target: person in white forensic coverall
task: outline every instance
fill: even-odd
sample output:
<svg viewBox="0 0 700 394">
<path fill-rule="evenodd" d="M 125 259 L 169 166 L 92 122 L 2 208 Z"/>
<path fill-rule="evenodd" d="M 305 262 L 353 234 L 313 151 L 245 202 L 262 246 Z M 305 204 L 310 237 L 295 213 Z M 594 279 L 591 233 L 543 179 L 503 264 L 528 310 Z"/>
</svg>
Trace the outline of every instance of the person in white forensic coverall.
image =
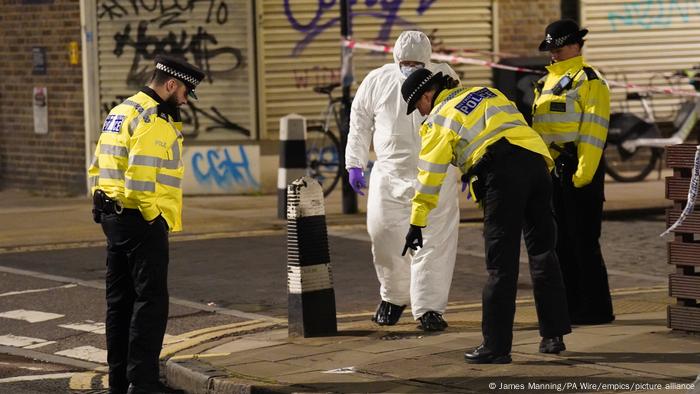
<svg viewBox="0 0 700 394">
<path fill-rule="evenodd" d="M 413 256 L 398 254 L 405 242 L 405 229 L 409 224 L 412 199 L 418 171 L 421 140 L 418 130 L 424 118 L 416 110 L 409 116 L 401 92 L 401 85 L 412 71 L 422 67 L 457 78 L 456 73 L 446 64 L 437 64 L 430 61 L 432 50 L 428 37 L 420 31 L 404 31 L 397 39 L 393 51 L 395 62 L 385 65 L 370 72 L 359 86 L 352 104 L 349 133 L 346 150 L 346 168 L 349 172 L 351 186 L 360 195 L 366 184 L 363 173 L 367 166 L 370 146 L 372 142 L 377 158 L 372 169 L 367 204 L 367 227 L 371 240 L 375 267 L 380 286 L 381 302 L 372 320 L 381 325 L 393 325 L 398 321 L 406 305 L 410 302 L 414 319 L 419 320 L 421 329 L 428 331 L 441 331 L 448 327 L 442 316 L 445 311 L 454 268 L 458 238 L 459 211 L 457 171 L 452 166 L 441 189 L 438 207 L 430 213 L 430 224 L 424 234 L 424 247 L 416 251 Z"/>
</svg>

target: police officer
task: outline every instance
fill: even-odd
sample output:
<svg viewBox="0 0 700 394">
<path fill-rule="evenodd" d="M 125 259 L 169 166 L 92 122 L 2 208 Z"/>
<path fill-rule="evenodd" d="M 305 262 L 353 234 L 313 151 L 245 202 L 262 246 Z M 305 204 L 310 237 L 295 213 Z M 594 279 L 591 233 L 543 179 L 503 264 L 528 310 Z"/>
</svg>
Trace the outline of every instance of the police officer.
<svg viewBox="0 0 700 394">
<path fill-rule="evenodd" d="M 588 29 L 580 29 L 577 23 L 571 20 L 559 20 L 548 25 L 545 31 L 545 38 L 539 46 L 539 51 L 550 51 L 552 64 L 547 67 L 548 74 L 536 83 L 533 111 L 533 127 L 550 147 L 550 152 L 556 160 L 553 195 L 555 214 L 558 224 L 557 251 L 566 288 L 571 320 L 573 324 L 601 324 L 613 321 L 614 317 L 606 269 L 599 242 L 604 196 L 604 162 L 601 158 L 606 142 L 610 105 L 609 91 L 607 85 L 596 70 L 585 62 L 580 52 Z"/>
<path fill-rule="evenodd" d="M 148 85 L 112 109 L 103 124 L 94 159 L 88 173 L 92 188 L 94 206 L 93 213 L 95 221 L 100 223 L 107 239 L 106 299 L 107 303 L 106 326 L 110 393 L 162 393 L 181 392 L 169 389 L 159 382 L 159 357 L 168 317 L 168 301 L 167 275 L 169 258 L 168 231 L 181 231 L 182 190 L 181 185 L 183 175 L 181 122 L 178 108 L 187 103 L 187 95 L 196 99 L 195 88 L 205 75 L 197 68 L 178 58 L 160 56 L 155 59 L 155 69 Z"/>
<path fill-rule="evenodd" d="M 449 89 L 450 79 L 423 69 L 412 73 L 402 85 L 402 93 L 410 114 L 417 108 L 422 115 L 429 115 L 420 129 L 422 144 L 420 155 L 418 179 L 404 251 L 422 246 L 422 228 L 428 225 L 428 214 L 438 203 L 439 193 L 450 164 L 459 168 L 474 194 L 475 198 L 484 208 L 484 229 L 486 265 L 489 276 L 483 291 L 482 331 L 484 340 L 481 345 L 465 354 L 466 361 L 472 363 L 511 363 L 510 357 L 519 265 L 520 240 L 523 230 L 529 258 L 533 288 L 542 339 L 538 350 L 544 353 L 558 353 L 566 349 L 562 336 L 571 331 L 565 298 L 565 291 L 555 251 L 555 224 L 550 207 L 551 187 L 549 168 L 553 162 L 546 146 L 536 132 L 529 127 L 515 106 L 499 90 L 483 87 Z"/>
</svg>

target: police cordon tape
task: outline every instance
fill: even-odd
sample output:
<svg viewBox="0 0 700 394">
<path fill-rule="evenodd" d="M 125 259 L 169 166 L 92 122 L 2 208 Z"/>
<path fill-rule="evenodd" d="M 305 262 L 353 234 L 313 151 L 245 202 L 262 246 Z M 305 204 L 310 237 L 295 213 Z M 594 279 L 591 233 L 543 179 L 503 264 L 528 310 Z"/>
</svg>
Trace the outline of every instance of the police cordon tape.
<svg viewBox="0 0 700 394">
<path fill-rule="evenodd" d="M 668 234 L 683 223 L 687 216 L 693 212 L 695 200 L 697 196 L 700 183 L 700 144 L 696 152 L 692 174 L 688 192 L 688 202 L 676 222 L 659 236 L 664 236 Z M 524 72 L 542 75 L 546 72 L 520 67 L 505 65 L 483 60 L 451 55 L 437 53 L 433 53 L 430 59 L 445 61 L 451 63 L 455 63 L 479 65 L 487 67 L 508 70 L 518 72 Z M 684 91 L 676 89 L 666 88 L 658 88 L 642 87 L 638 85 L 607 80 L 609 86 L 621 87 L 643 91 L 670 95 L 700 97 L 697 92 Z M 393 47 L 389 45 L 376 44 L 367 42 L 361 42 L 350 40 L 342 40 L 342 44 L 347 47 L 353 49 L 355 48 L 368 50 L 376 52 L 393 53 Z"/>
<path fill-rule="evenodd" d="M 444 53 L 448 54 L 457 53 L 472 53 L 480 55 L 489 56 L 496 56 L 502 58 L 519 57 L 520 55 L 514 53 L 504 52 L 497 52 L 477 49 L 465 48 L 458 48 L 446 47 L 442 45 L 438 46 L 443 50 L 437 53 Z M 375 44 L 382 45 L 391 45 L 384 42 L 380 41 L 375 41 Z"/>
<path fill-rule="evenodd" d="M 521 72 L 542 75 L 547 74 L 544 71 L 515 66 L 507 65 L 484 60 L 448 54 L 436 53 L 432 53 L 431 59 L 452 63 L 467 64 L 475 65 L 517 72 Z M 630 83 L 607 80 L 606 81 L 611 87 L 615 87 L 629 89 L 633 89 L 638 92 L 648 92 L 668 95 L 690 97 L 700 97 L 700 93 L 693 91 L 669 88 L 655 87 L 646 87 Z M 368 50 L 374 52 L 393 53 L 393 46 L 389 45 L 343 39 L 341 42 L 344 47 Z"/>
</svg>

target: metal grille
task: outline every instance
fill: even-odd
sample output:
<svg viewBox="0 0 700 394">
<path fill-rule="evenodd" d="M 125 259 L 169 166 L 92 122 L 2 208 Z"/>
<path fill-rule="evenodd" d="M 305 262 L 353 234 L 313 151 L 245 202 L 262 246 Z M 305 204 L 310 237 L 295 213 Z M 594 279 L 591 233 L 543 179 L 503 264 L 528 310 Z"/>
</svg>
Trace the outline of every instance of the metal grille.
<svg viewBox="0 0 700 394">
<path fill-rule="evenodd" d="M 98 0 L 97 4 L 100 101 L 101 116 L 105 117 L 109 109 L 134 93 L 147 83 L 153 69 L 153 60 L 156 54 L 184 55 L 187 60 L 201 68 L 206 74 L 206 78 L 196 89 L 199 99 L 182 108 L 185 136 L 191 140 L 221 140 L 226 141 L 256 138 L 254 106 L 254 63 L 252 29 L 252 1 L 221 0 L 202 2 L 140 2 L 124 0 Z"/>
<path fill-rule="evenodd" d="M 261 135 L 265 138 L 276 139 L 279 118 L 290 113 L 298 113 L 312 120 L 319 118 L 321 111 L 327 105 L 327 98 L 312 91 L 313 87 L 339 81 L 340 73 L 340 45 L 339 2 L 331 2 L 331 7 L 323 8 L 318 0 L 296 0 L 292 1 L 264 0 L 258 10 L 258 31 L 260 75 L 259 115 L 261 119 Z M 357 2 L 352 6 L 353 18 L 353 39 L 360 41 L 374 41 L 380 39 L 391 46 L 402 31 L 408 29 L 418 29 L 431 36 L 434 51 L 447 48 L 464 48 L 493 51 L 493 2 L 489 0 L 475 0 L 459 2 L 426 2 L 415 0 L 408 0 L 403 2 Z M 369 71 L 383 64 L 394 61 L 390 54 L 379 54 L 355 50 L 354 61 L 355 88 Z M 454 67 L 463 77 L 464 82 L 474 85 L 491 85 L 491 70 L 485 67 L 460 65 Z"/>
<path fill-rule="evenodd" d="M 700 29 L 700 6 L 691 1 L 641 1 L 619 0 L 581 0 L 581 26 L 591 30 L 585 39 L 584 54 L 587 61 L 602 71 L 607 79 L 624 82 L 626 76 L 627 82 L 645 86 L 669 86 L 661 74 L 692 67 L 700 62 L 700 43 L 697 39 Z M 670 119 L 675 113 L 681 100 L 677 97 L 658 95 L 654 97 L 654 107 L 658 120 Z M 612 89 L 612 111 L 620 111 L 625 101 L 625 89 Z M 644 114 L 638 102 L 630 102 L 630 109 L 637 114 Z M 683 89 L 694 90 L 688 84 Z"/>
</svg>

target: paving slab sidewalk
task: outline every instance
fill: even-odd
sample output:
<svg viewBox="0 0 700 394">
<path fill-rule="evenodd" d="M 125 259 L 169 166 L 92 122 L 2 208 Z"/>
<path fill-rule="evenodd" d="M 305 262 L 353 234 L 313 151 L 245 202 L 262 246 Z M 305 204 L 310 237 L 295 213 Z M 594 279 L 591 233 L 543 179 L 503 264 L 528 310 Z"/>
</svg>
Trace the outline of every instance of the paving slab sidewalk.
<svg viewBox="0 0 700 394">
<path fill-rule="evenodd" d="M 663 287 L 619 291 L 613 296 L 618 318 L 613 324 L 575 327 L 573 333 L 565 337 L 568 350 L 559 355 L 546 355 L 537 352 L 540 337 L 536 325 L 536 313 L 531 300 L 520 300 L 516 317 L 512 365 L 476 365 L 464 363 L 464 350 L 481 343 L 479 305 L 451 305 L 445 316 L 450 325 L 446 332 L 431 335 L 421 332 L 406 313 L 398 325 L 390 328 L 376 326 L 369 321 L 371 312 L 359 319 L 339 316 L 339 335 L 319 338 L 288 337 L 286 327 L 220 339 L 184 350 L 168 360 L 166 369 L 168 383 L 192 393 L 301 392 L 334 392 L 509 393 L 513 392 L 564 393 L 612 392 L 661 393 L 690 393 L 700 372 L 700 336 L 666 329 L 666 309 L 671 300 Z"/>
</svg>

